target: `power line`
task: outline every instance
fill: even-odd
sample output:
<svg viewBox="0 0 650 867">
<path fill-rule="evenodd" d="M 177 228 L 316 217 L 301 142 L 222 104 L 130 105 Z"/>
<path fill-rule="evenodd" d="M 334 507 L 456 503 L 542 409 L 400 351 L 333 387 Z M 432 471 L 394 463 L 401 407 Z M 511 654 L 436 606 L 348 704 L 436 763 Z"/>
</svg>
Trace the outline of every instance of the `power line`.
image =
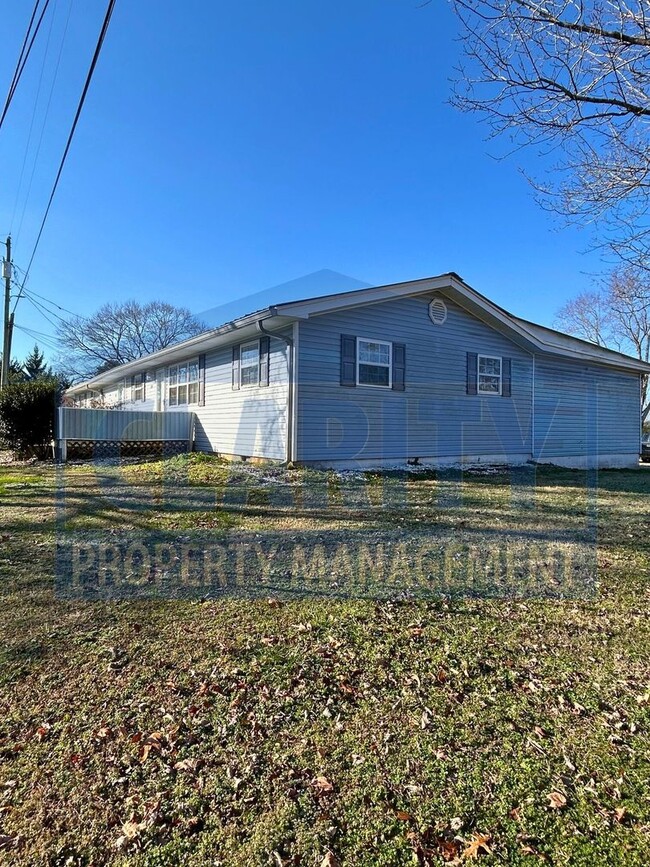
<svg viewBox="0 0 650 867">
<path fill-rule="evenodd" d="M 63 312 L 67 313 L 69 315 L 82 320 L 89 321 L 87 317 L 85 317 L 80 314 L 75 313 L 43 296 L 31 289 L 29 290 L 24 290 L 24 294 L 28 296 L 35 296 L 41 300 Z M 18 288 L 20 288 L 17 283 Z"/>
<path fill-rule="evenodd" d="M 53 14 L 50 17 L 50 21 L 45 48 L 42 59 L 36 95 L 34 101 L 28 134 L 21 167 L 14 205 L 10 222 L 12 228 L 22 187 L 23 179 L 32 138 L 33 129 L 39 102 L 46 63 L 48 56 L 54 21 L 56 16 L 56 9 L 58 0 L 54 0 Z"/>
<path fill-rule="evenodd" d="M 0 129 L 5 119 L 33 46 L 45 14 L 51 0 L 46 0 L 33 32 L 30 40 L 30 33 L 35 16 L 41 1 L 37 0 L 19 58 L 0 119 Z M 27 40 L 29 40 L 29 44 L 27 46 Z"/>
<path fill-rule="evenodd" d="M 58 55 L 43 118 L 39 139 L 35 154 L 26 194 L 16 235 L 16 244 L 18 244 L 33 184 L 36 168 L 40 154 L 54 91 L 57 80 L 64 47 L 67 35 L 74 0 L 69 0 L 68 10 Z"/>
<path fill-rule="evenodd" d="M 52 320 L 48 314 L 50 314 L 50 311 L 48 311 L 32 298 L 28 296 L 25 296 L 32 305 L 55 329 L 59 326 Z"/>
<path fill-rule="evenodd" d="M 42 235 L 62 173 L 90 85 L 112 16 L 116 0 L 109 0 L 104 19 L 80 99 L 53 186 L 28 264 L 22 286 L 23 288 L 28 278 Z M 14 312 L 22 294 L 22 287 L 14 305 Z"/>
</svg>

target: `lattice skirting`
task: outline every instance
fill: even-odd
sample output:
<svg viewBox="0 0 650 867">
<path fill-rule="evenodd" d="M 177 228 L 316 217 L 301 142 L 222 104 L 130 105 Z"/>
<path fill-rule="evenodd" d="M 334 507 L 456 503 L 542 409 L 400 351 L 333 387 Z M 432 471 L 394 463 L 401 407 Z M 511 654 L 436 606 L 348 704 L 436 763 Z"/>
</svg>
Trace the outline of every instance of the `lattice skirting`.
<svg viewBox="0 0 650 867">
<path fill-rule="evenodd" d="M 113 457 L 141 457 L 156 456 L 169 457 L 188 452 L 188 444 L 187 440 L 161 441 L 104 441 L 82 440 L 67 440 L 67 459 L 87 459 Z"/>
</svg>

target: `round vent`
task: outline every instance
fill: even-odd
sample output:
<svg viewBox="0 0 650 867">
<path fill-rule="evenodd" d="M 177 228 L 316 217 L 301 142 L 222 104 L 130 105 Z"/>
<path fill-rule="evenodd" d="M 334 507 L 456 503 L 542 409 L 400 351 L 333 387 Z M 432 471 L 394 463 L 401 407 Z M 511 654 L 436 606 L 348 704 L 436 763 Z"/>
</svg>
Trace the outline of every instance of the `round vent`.
<svg viewBox="0 0 650 867">
<path fill-rule="evenodd" d="M 428 310 L 431 321 L 436 325 L 443 325 L 447 318 L 447 306 L 442 298 L 436 297 L 429 304 Z"/>
</svg>

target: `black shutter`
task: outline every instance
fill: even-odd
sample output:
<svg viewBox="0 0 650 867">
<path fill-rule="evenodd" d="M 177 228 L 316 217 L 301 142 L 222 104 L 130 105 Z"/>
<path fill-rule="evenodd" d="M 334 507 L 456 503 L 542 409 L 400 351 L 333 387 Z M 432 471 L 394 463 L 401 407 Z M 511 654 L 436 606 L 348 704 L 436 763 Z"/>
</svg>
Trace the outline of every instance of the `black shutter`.
<svg viewBox="0 0 650 867">
<path fill-rule="evenodd" d="M 392 350 L 392 390 L 405 391 L 405 344 L 393 343 Z"/>
<path fill-rule="evenodd" d="M 205 406 L 205 381 L 206 359 L 205 354 L 201 354 L 198 359 L 199 377 L 199 393 L 198 406 Z"/>
<path fill-rule="evenodd" d="M 511 362 L 511 358 L 502 358 L 502 396 L 507 397 L 511 397 L 512 389 Z"/>
<path fill-rule="evenodd" d="M 471 353 L 467 352 L 467 395 L 477 395 L 477 369 L 478 357 L 477 353 Z"/>
<path fill-rule="evenodd" d="M 269 336 L 261 336 L 259 343 L 259 386 L 269 386 L 269 370 L 270 340 Z"/>
<path fill-rule="evenodd" d="M 340 383 L 342 386 L 355 387 L 357 378 L 356 365 L 356 355 L 357 351 L 356 344 L 356 337 L 353 336 L 341 335 L 341 354 Z"/>
<path fill-rule="evenodd" d="M 238 345 L 232 347 L 232 386 L 233 390 L 238 390 L 240 387 L 240 346 Z"/>
</svg>

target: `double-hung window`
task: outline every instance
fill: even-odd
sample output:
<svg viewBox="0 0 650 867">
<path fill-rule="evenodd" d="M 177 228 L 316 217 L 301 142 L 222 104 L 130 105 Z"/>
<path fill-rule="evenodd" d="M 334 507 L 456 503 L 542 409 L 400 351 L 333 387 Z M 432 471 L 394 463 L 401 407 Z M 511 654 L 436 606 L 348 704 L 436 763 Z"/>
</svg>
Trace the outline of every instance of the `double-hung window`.
<svg viewBox="0 0 650 867">
<path fill-rule="evenodd" d="M 392 388 L 392 344 L 388 342 L 358 338 L 357 343 L 357 385 L 362 385 L 388 388 Z"/>
<path fill-rule="evenodd" d="M 502 361 L 501 357 L 497 357 L 482 355 L 478 355 L 477 378 L 477 390 L 479 394 L 483 394 L 502 395 Z"/>
<path fill-rule="evenodd" d="M 256 341 L 241 345 L 240 356 L 240 383 L 241 387 L 257 386 L 260 382 L 260 350 L 259 341 Z"/>
<path fill-rule="evenodd" d="M 133 376 L 132 399 L 133 402 L 140 401 L 144 401 L 144 374 L 140 373 Z"/>
<path fill-rule="evenodd" d="M 193 360 L 168 367 L 168 401 L 170 406 L 198 404 L 199 400 L 199 365 L 198 360 Z"/>
</svg>

